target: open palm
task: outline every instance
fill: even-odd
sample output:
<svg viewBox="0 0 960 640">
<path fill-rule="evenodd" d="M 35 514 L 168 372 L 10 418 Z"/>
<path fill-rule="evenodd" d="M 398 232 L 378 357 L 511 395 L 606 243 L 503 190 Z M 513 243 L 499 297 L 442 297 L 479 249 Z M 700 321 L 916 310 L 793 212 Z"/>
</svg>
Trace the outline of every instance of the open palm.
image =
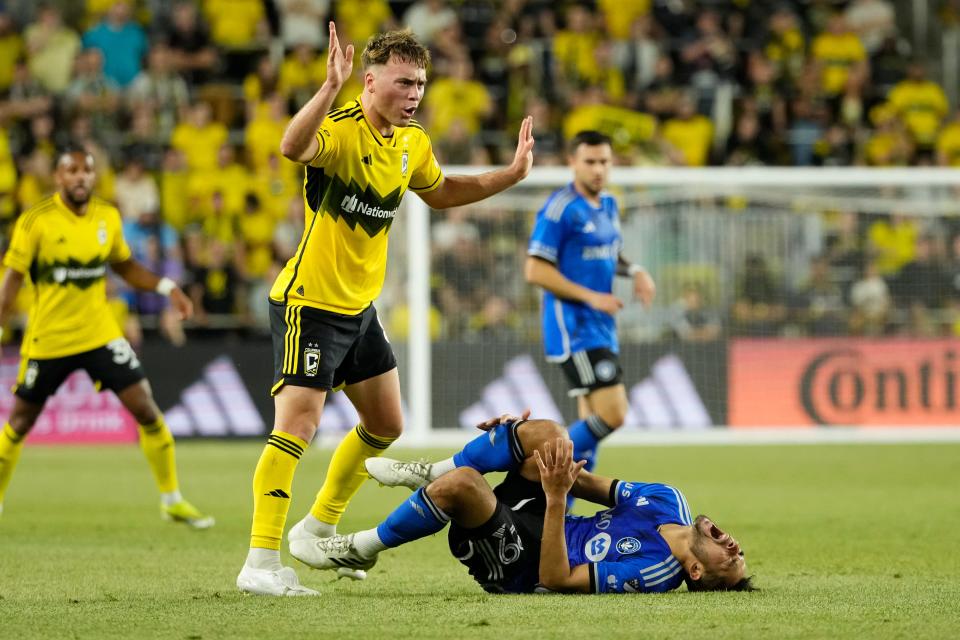
<svg viewBox="0 0 960 640">
<path fill-rule="evenodd" d="M 345 50 L 341 50 L 339 40 L 337 35 L 335 23 L 332 20 L 329 24 L 329 51 L 327 65 L 327 80 L 332 83 L 338 86 L 342 86 L 352 73 L 353 65 L 354 48 L 352 44 L 348 45 Z"/>
</svg>

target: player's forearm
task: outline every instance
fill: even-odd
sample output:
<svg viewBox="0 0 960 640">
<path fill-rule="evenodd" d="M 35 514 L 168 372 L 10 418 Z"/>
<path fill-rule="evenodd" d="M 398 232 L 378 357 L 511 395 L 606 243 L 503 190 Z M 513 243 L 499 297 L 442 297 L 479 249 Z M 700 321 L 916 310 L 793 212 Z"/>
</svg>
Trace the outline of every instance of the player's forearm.
<svg viewBox="0 0 960 640">
<path fill-rule="evenodd" d="M 112 264 L 111 267 L 127 284 L 136 289 L 143 291 L 156 291 L 161 278 L 133 259 L 125 260 L 127 261 Z"/>
<path fill-rule="evenodd" d="M 525 277 L 528 282 L 544 289 L 563 299 L 587 303 L 596 292 L 573 282 L 565 277 L 556 267 L 544 260 L 532 256 L 527 258 L 525 265 Z"/>
<path fill-rule="evenodd" d="M 565 500 L 565 495 L 559 496 L 547 495 L 544 525 L 542 534 L 539 567 L 539 581 L 546 588 L 556 591 L 567 591 L 572 590 L 571 579 L 571 572 L 566 543 L 564 525 L 564 519 L 566 507 Z"/>
<path fill-rule="evenodd" d="M 521 177 L 512 166 L 476 175 L 467 176 L 462 175 L 445 176 L 441 186 L 431 192 L 420 194 L 422 199 L 431 207 L 435 209 L 443 209 L 465 205 L 480 201 L 501 192 L 518 183 Z"/>
<path fill-rule="evenodd" d="M 316 137 L 317 131 L 330 109 L 340 89 L 339 85 L 324 82 L 320 89 L 297 113 L 290 122 L 281 140 L 280 149 L 282 155 L 290 160 L 303 163 L 308 162 L 312 159 L 311 151 L 316 152 Z"/>
<path fill-rule="evenodd" d="M 8 267 L 5 271 L 2 282 L 0 285 L 0 327 L 6 324 L 12 314 L 15 304 L 16 298 L 23 283 L 24 275 L 17 271 Z"/>
<path fill-rule="evenodd" d="M 646 270 L 640 265 L 632 262 L 622 254 L 619 254 L 616 270 L 616 274 L 619 276 L 628 277 L 633 277 L 636 273 Z"/>
<path fill-rule="evenodd" d="M 606 477 L 595 475 L 586 471 L 581 471 L 571 489 L 571 494 L 576 497 L 602 506 L 611 507 L 615 506 L 615 502 L 612 495 L 614 486 L 617 481 Z"/>
</svg>

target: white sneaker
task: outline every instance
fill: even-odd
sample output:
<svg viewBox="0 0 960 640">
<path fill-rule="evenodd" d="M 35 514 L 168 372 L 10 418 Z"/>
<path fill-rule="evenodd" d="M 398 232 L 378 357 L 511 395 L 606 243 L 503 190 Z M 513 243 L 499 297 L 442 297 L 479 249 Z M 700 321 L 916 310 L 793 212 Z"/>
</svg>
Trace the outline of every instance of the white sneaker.
<svg viewBox="0 0 960 640">
<path fill-rule="evenodd" d="M 311 533 L 305 527 L 304 520 L 301 520 L 290 529 L 287 535 L 288 543 L 291 547 L 294 542 L 299 541 L 323 540 L 324 538 Z M 368 574 L 362 569 L 358 569 L 343 567 L 338 567 L 337 572 L 338 578 L 347 578 L 353 580 L 365 580 Z"/>
<path fill-rule="evenodd" d="M 245 564 L 237 578 L 236 584 L 240 591 L 256 595 L 275 596 L 318 596 L 319 592 L 301 585 L 294 570 L 289 567 L 284 567 L 278 570 L 257 569 Z"/>
<path fill-rule="evenodd" d="M 434 479 L 431 475 L 433 465 L 429 463 L 412 461 L 406 462 L 383 457 L 372 457 L 365 460 L 365 467 L 370 476 L 384 486 L 405 486 L 414 491 L 424 486 Z"/>
<path fill-rule="evenodd" d="M 377 563 L 377 555 L 370 558 L 360 555 L 353 544 L 354 534 L 342 535 L 338 534 L 327 538 L 302 539 L 291 541 L 290 546 L 290 554 L 298 560 L 316 569 L 326 569 L 335 570 L 343 568 L 365 570 L 372 568 Z"/>
</svg>

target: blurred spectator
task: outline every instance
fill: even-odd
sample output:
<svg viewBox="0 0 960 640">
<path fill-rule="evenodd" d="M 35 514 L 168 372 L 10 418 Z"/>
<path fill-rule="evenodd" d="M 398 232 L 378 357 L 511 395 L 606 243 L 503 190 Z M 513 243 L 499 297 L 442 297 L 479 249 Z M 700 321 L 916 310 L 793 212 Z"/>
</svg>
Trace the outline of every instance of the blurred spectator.
<svg viewBox="0 0 960 640">
<path fill-rule="evenodd" d="M 264 209 L 272 214 L 276 219 L 282 217 L 288 206 L 290 199 L 296 196 L 302 197 L 302 185 L 303 175 L 301 167 L 293 163 L 274 152 L 268 156 L 266 166 L 260 168 L 253 173 L 253 178 L 249 181 L 248 188 L 257 195 Z"/>
<path fill-rule="evenodd" d="M 268 29 L 262 0 L 203 0 L 204 13 L 210 26 L 210 31 L 213 42 L 226 49 L 244 49 L 264 41 L 268 33 Z"/>
<path fill-rule="evenodd" d="M 0 228 L 5 228 L 14 216 L 16 198 L 15 193 L 17 182 L 17 174 L 15 162 L 10 148 L 8 131 L 0 124 Z"/>
<path fill-rule="evenodd" d="M 169 139 L 177 122 L 181 117 L 189 103 L 189 89 L 184 79 L 174 72 L 172 52 L 166 44 L 161 42 L 153 45 L 149 53 L 147 69 L 141 72 L 133 81 L 127 93 L 132 109 L 144 108 L 149 109 L 156 119 L 155 126 L 156 135 L 165 140 Z"/>
<path fill-rule="evenodd" d="M 146 214 L 155 216 L 160 209 L 159 192 L 156 182 L 152 176 L 146 172 L 142 158 L 134 155 L 128 155 L 115 183 L 115 200 L 124 220 L 129 221 L 138 221 Z"/>
<path fill-rule="evenodd" d="M 260 57 L 253 72 L 247 75 L 243 82 L 242 88 L 244 98 L 247 104 L 247 116 L 251 118 L 254 111 L 264 97 L 280 90 L 280 70 L 269 54 Z"/>
<path fill-rule="evenodd" d="M 290 198 L 283 218 L 278 221 L 274 228 L 272 241 L 273 251 L 277 259 L 284 263 L 295 254 L 304 232 L 305 222 L 305 209 L 303 198 L 298 195 Z"/>
<path fill-rule="evenodd" d="M 183 152 L 171 147 L 164 153 L 162 169 L 160 176 L 161 214 L 162 219 L 179 231 L 183 231 L 190 219 L 191 208 L 188 202 L 188 181 L 189 177 Z"/>
<path fill-rule="evenodd" d="M 195 305 L 196 322 L 202 326 L 210 323 L 209 315 L 223 315 L 235 313 L 241 306 L 243 290 L 242 280 L 229 255 L 229 244 L 218 238 L 210 238 L 206 243 L 205 257 L 202 263 L 192 268 L 189 278 L 190 284 L 187 289 Z"/>
<path fill-rule="evenodd" d="M 182 0 L 174 6 L 167 42 L 173 54 L 173 65 L 191 84 L 202 85 L 210 78 L 218 62 L 218 55 L 212 44 L 207 26 L 201 19 L 193 2 Z"/>
<path fill-rule="evenodd" d="M 441 31 L 456 22 L 457 18 L 456 12 L 448 6 L 447 0 L 415 0 L 403 15 L 403 24 L 413 32 L 423 44 L 429 46 L 437 32 Z"/>
<path fill-rule="evenodd" d="M 786 4 L 781 4 L 770 17 L 768 39 L 765 49 L 766 56 L 776 67 L 778 75 L 792 82 L 798 79 L 801 75 L 805 62 L 806 41 L 796 16 Z"/>
<path fill-rule="evenodd" d="M 679 103 L 676 116 L 667 120 L 663 126 L 662 135 L 663 139 L 673 147 L 679 154 L 676 158 L 679 164 L 693 167 L 706 166 L 709 157 L 713 136 L 713 125 L 709 119 L 697 113 L 695 103 L 692 97 L 686 96 Z"/>
<path fill-rule="evenodd" d="M 875 258 L 879 273 L 884 276 L 893 276 L 906 264 L 913 260 L 919 234 L 919 229 L 915 220 L 901 214 L 895 214 L 887 218 L 881 219 L 871 224 L 867 230 L 868 250 Z"/>
<path fill-rule="evenodd" d="M 841 124 L 836 123 L 829 126 L 822 137 L 815 145 L 813 163 L 816 166 L 834 167 L 841 166 L 849 166 L 853 164 L 854 156 L 854 145 L 849 130 Z"/>
<path fill-rule="evenodd" d="M 919 63 L 912 63 L 908 69 L 907 78 L 895 86 L 887 97 L 889 102 L 903 122 L 917 147 L 917 152 L 932 160 L 937 136 L 942 121 L 948 111 L 948 104 L 946 96 L 939 85 L 927 79 L 925 67 Z"/>
<path fill-rule="evenodd" d="M 334 0 L 334 16 L 342 28 L 343 32 L 338 34 L 342 46 L 352 43 L 358 52 L 362 51 L 370 37 L 393 24 L 393 14 L 386 0 Z"/>
<path fill-rule="evenodd" d="M 255 194 L 247 192 L 245 199 L 245 204 L 239 223 L 243 247 L 243 257 L 242 272 L 247 279 L 258 279 L 263 277 L 270 267 L 272 260 L 272 251 L 273 231 L 276 218 L 262 208 L 259 198 Z"/>
<path fill-rule="evenodd" d="M 320 57 L 313 48 L 306 44 L 296 45 L 280 66 L 279 75 L 279 91 L 295 105 L 302 105 L 314 94 L 325 78 L 326 72 L 326 56 Z M 262 77 L 259 67 L 257 77 Z M 261 94 L 261 100 L 265 98 L 266 94 Z"/>
<path fill-rule="evenodd" d="M 27 26 L 24 34 L 29 60 L 30 74 L 50 92 L 60 94 L 67 88 L 72 74 L 74 59 L 81 46 L 80 36 L 62 23 L 60 11 L 52 5 L 43 5 L 38 14 L 37 21 Z"/>
<path fill-rule="evenodd" d="M 881 44 L 878 50 L 870 58 L 870 80 L 873 86 L 873 90 L 876 95 L 886 95 L 892 87 L 906 77 L 906 71 L 910 57 L 910 48 L 908 44 L 896 37 L 888 36 Z"/>
<path fill-rule="evenodd" d="M 103 53 L 98 49 L 92 48 L 82 51 L 76 58 L 74 78 L 66 89 L 65 96 L 67 103 L 73 114 L 83 114 L 90 118 L 94 137 L 101 143 L 113 148 L 119 144 L 118 111 L 121 105 L 119 90 L 115 82 L 105 74 L 103 67 Z"/>
<path fill-rule="evenodd" d="M 638 147 L 654 143 L 657 126 L 657 120 L 648 114 L 606 104 L 604 100 L 604 94 L 600 88 L 594 87 L 577 96 L 581 102 L 565 116 L 562 125 L 563 136 L 568 140 L 579 130 L 597 130 L 611 137 L 615 154 L 628 155 L 636 151 Z"/>
<path fill-rule="evenodd" d="M 843 334 L 846 327 L 846 313 L 842 290 L 832 278 L 829 261 L 824 257 L 817 257 L 811 262 L 808 280 L 793 300 L 796 318 L 800 323 L 806 335 L 817 336 L 834 336 Z"/>
<path fill-rule="evenodd" d="M 891 307 L 891 298 L 888 286 L 881 274 L 876 262 L 870 259 L 865 266 L 863 276 L 852 285 L 850 296 L 852 307 L 849 328 L 851 333 L 855 335 L 878 336 L 885 334 Z"/>
<path fill-rule="evenodd" d="M 26 121 L 50 111 L 53 104 L 49 90 L 31 75 L 26 63 L 21 60 L 15 64 L 13 72 L 13 79 L 8 91 L 4 110 L 6 116 L 16 121 Z"/>
<path fill-rule="evenodd" d="M 693 31 L 685 39 L 680 52 L 681 70 L 682 76 L 687 79 L 692 90 L 696 94 L 697 110 L 701 113 L 712 113 L 714 100 L 721 83 L 731 77 L 736 61 L 736 49 L 733 43 L 723 30 L 719 15 L 710 9 L 698 13 Z"/>
<path fill-rule="evenodd" d="M 815 38 L 811 45 L 812 55 L 819 71 L 821 91 L 828 96 L 836 96 L 844 90 L 850 73 L 860 71 L 860 67 L 866 67 L 867 63 L 866 52 L 858 36 L 849 29 L 843 14 L 835 13 L 830 17 L 826 31 Z"/>
<path fill-rule="evenodd" d="M 216 163 L 217 151 L 227 140 L 228 132 L 225 126 L 218 122 L 213 122 L 211 108 L 208 103 L 201 101 L 191 106 L 185 121 L 177 125 L 172 134 L 171 139 L 172 146 L 183 152 L 189 171 L 207 171 L 213 169 Z"/>
<path fill-rule="evenodd" d="M 720 318 L 716 312 L 707 308 L 704 302 L 702 287 L 697 283 L 688 283 L 683 286 L 681 297 L 671 305 L 670 332 L 671 336 L 682 340 L 698 342 L 715 340 L 719 337 L 722 329 Z"/>
<path fill-rule="evenodd" d="M 52 160 L 50 156 L 37 148 L 21 162 L 21 175 L 17 183 L 16 198 L 17 205 L 21 211 L 28 209 L 47 197 L 54 187 Z"/>
<path fill-rule="evenodd" d="M 268 97 L 256 117 L 247 124 L 244 133 L 245 144 L 251 167 L 255 172 L 266 167 L 270 156 L 277 153 L 280 140 L 290 120 L 286 108 L 286 104 L 281 94 L 274 94 Z"/>
<path fill-rule="evenodd" d="M 954 115 L 953 120 L 948 123 L 942 130 L 938 136 L 936 145 L 937 161 L 941 166 L 945 166 L 960 167 L 960 109 Z"/>
<path fill-rule="evenodd" d="M 916 239 L 913 259 L 903 266 L 892 281 L 892 294 L 899 307 L 914 309 L 913 313 L 923 313 L 944 308 L 949 299 L 952 286 L 944 264 L 934 252 L 934 238 L 920 234 Z M 918 312 L 914 307 L 921 307 Z"/>
<path fill-rule="evenodd" d="M 285 48 L 289 49 L 298 45 L 304 44 L 316 49 L 321 49 L 325 47 L 327 42 L 327 23 L 326 19 L 330 10 L 330 0 L 274 0 L 279 16 L 281 40 Z"/>
<path fill-rule="evenodd" d="M 655 23 L 648 14 L 636 18 L 631 24 L 629 38 L 617 39 L 614 44 L 614 64 L 623 71 L 628 92 L 634 95 L 631 106 L 638 106 L 641 91 L 647 88 L 655 79 L 657 61 L 661 54 L 660 40 L 654 32 Z M 608 0 L 604 0 L 604 4 L 610 4 Z"/>
<path fill-rule="evenodd" d="M 871 116 L 876 124 L 876 129 L 870 134 L 865 147 L 865 161 L 872 166 L 907 166 L 914 157 L 914 146 L 901 121 L 897 118 L 890 105 L 886 104 L 874 108 L 871 112 Z"/>
<path fill-rule="evenodd" d="M 453 63 L 450 77 L 441 77 L 434 81 L 424 98 L 424 107 L 429 111 L 429 123 L 431 135 L 434 139 L 443 139 L 450 129 L 454 122 L 459 122 L 469 136 L 473 136 L 479 132 L 483 119 L 490 113 L 492 106 L 489 94 L 483 84 L 473 79 L 473 69 L 469 59 L 463 58 Z"/>
<path fill-rule="evenodd" d="M 762 135 L 759 120 L 753 112 L 746 112 L 740 115 L 727 141 L 725 153 L 726 164 L 731 166 L 768 165 L 776 163 L 776 154 L 773 145 L 774 141 L 770 135 Z"/>
<path fill-rule="evenodd" d="M 629 40 L 636 36 L 636 25 L 641 22 L 650 22 L 651 0 L 597 0 L 597 6 L 602 16 L 607 35 L 615 41 L 620 42 Z"/>
<path fill-rule="evenodd" d="M 895 14 L 892 4 L 886 0 L 853 0 L 845 10 L 844 17 L 851 30 L 858 35 L 867 52 L 871 55 L 879 49 L 886 38 L 896 36 L 896 30 Z"/>
<path fill-rule="evenodd" d="M 24 50 L 22 38 L 10 14 L 0 12 L 0 94 L 6 91 L 12 83 L 14 64 L 22 55 Z"/>
<path fill-rule="evenodd" d="M 777 286 L 763 256 L 756 254 L 751 254 L 746 257 L 744 268 L 740 278 L 732 312 L 734 330 L 737 335 L 760 336 L 772 336 L 777 335 L 785 315 L 782 287 Z"/>
<path fill-rule="evenodd" d="M 655 116 L 664 119 L 674 114 L 679 104 L 683 100 L 684 88 L 674 77 L 674 67 L 671 56 L 664 52 L 656 61 L 654 69 L 654 76 L 644 93 L 643 108 Z"/>
<path fill-rule="evenodd" d="M 600 35 L 596 29 L 594 17 L 585 6 L 577 4 L 570 4 L 565 12 L 565 25 L 553 38 L 553 52 L 558 80 L 573 87 L 583 86 L 584 80 L 593 73 L 594 59 L 594 52 L 600 40 Z"/>
<path fill-rule="evenodd" d="M 83 47 L 99 49 L 102 53 L 104 74 L 114 83 L 121 88 L 127 87 L 140 72 L 142 61 L 146 55 L 149 47 L 145 33 L 139 25 L 131 20 L 131 7 L 128 0 L 116 0 L 112 5 L 102 21 L 83 35 Z"/>
<path fill-rule="evenodd" d="M 244 211 L 246 195 L 251 186 L 250 182 L 251 176 L 245 166 L 237 161 L 235 147 L 227 142 L 221 146 L 217 152 L 216 165 L 212 170 L 192 175 L 189 181 L 188 190 L 191 195 L 197 197 L 202 201 L 209 201 L 214 191 L 219 191 L 223 196 L 225 209 L 232 215 L 239 215 Z"/>
</svg>

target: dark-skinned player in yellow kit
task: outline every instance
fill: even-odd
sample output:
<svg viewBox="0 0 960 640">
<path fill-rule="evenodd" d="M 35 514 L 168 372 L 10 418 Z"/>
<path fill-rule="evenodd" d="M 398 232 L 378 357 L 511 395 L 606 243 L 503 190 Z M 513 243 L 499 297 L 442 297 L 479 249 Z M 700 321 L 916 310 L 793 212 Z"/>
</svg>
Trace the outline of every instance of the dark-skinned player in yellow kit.
<svg viewBox="0 0 960 640">
<path fill-rule="evenodd" d="M 10 245 L 2 261 L 6 268 L 0 287 L 0 327 L 7 321 L 25 277 L 29 275 L 35 291 L 21 350 L 22 361 L 14 391 L 14 407 L 0 435 L 0 508 L 25 440 L 47 401 L 73 371 L 84 368 L 99 388 L 112 390 L 139 425 L 140 444 L 161 495 L 161 516 L 197 529 L 207 529 L 215 523 L 181 496 L 177 477 L 173 437 L 166 425 L 138 359 L 110 311 L 106 296 L 107 266 L 134 288 L 166 295 L 181 318 L 192 316 L 192 303 L 172 279 L 157 276 L 133 259 L 124 239 L 119 211 L 111 204 L 92 195 L 97 173 L 93 156 L 80 146 L 68 146 L 58 153 L 55 174 L 57 192 L 21 214 L 14 227 Z"/>
</svg>

